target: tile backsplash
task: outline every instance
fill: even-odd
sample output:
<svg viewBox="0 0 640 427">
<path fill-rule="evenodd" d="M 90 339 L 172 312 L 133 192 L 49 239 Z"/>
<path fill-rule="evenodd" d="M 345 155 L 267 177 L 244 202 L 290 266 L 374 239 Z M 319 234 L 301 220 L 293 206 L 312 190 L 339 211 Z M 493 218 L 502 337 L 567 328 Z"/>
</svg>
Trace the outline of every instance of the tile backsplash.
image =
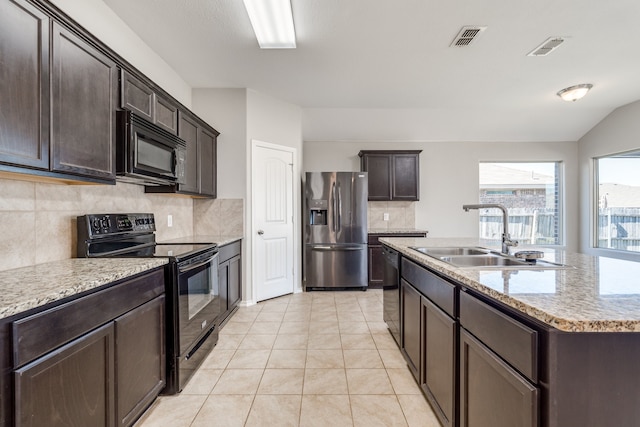
<svg viewBox="0 0 640 427">
<path fill-rule="evenodd" d="M 387 202 L 368 202 L 368 229 L 388 229 L 392 230 L 399 229 L 415 228 L 415 202 L 406 202 L 391 201 Z M 384 220 L 384 213 L 388 214 L 388 221 Z"/>
<path fill-rule="evenodd" d="M 157 240 L 167 240 L 192 235 L 198 232 L 194 226 L 194 217 L 198 217 L 198 223 L 205 223 L 221 232 L 212 234 L 224 234 L 218 223 L 227 224 L 234 230 L 238 227 L 242 231 L 242 201 L 211 200 L 203 201 L 180 196 L 145 194 L 143 186 L 121 183 L 114 185 L 68 185 L 0 179 L 0 270 L 3 270 L 76 257 L 76 216 L 90 213 L 151 212 L 155 214 Z M 167 227 L 168 214 L 173 216 L 173 227 Z M 214 206 L 213 210 L 199 210 L 206 205 Z M 232 215 L 230 219 L 225 219 L 225 212 Z M 198 215 L 193 207 L 198 205 Z M 240 214 L 235 214 L 239 208 Z"/>
</svg>

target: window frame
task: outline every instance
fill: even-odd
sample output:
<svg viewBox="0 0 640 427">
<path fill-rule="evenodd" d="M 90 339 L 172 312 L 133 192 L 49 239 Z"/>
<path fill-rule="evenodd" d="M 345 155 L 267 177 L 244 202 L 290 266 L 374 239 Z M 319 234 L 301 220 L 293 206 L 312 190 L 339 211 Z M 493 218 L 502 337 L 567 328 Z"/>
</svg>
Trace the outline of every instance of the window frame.
<svg viewBox="0 0 640 427">
<path fill-rule="evenodd" d="M 566 245 L 566 219 L 565 214 L 566 210 L 565 189 L 565 162 L 562 160 L 551 160 L 547 159 L 543 160 L 525 160 L 482 160 L 478 162 L 478 200 L 481 192 L 480 183 L 480 165 L 484 163 L 489 163 L 506 165 L 513 164 L 537 164 L 546 163 L 555 165 L 558 197 L 557 204 L 558 228 L 557 232 L 558 238 L 558 243 L 528 244 L 527 246 L 558 248 L 564 248 Z M 480 229 L 477 234 L 479 236 Z"/>
<path fill-rule="evenodd" d="M 640 261 L 640 251 L 632 251 L 613 248 L 599 247 L 599 222 L 600 216 L 599 209 L 600 197 L 599 199 L 600 179 L 599 160 L 618 156 L 622 156 L 633 153 L 638 153 L 640 156 L 640 146 L 638 148 L 605 154 L 591 158 L 591 177 L 592 187 L 590 193 L 591 197 L 590 210 L 591 214 L 590 241 L 590 249 L 594 251 L 597 255 L 620 259 L 636 261 Z"/>
</svg>

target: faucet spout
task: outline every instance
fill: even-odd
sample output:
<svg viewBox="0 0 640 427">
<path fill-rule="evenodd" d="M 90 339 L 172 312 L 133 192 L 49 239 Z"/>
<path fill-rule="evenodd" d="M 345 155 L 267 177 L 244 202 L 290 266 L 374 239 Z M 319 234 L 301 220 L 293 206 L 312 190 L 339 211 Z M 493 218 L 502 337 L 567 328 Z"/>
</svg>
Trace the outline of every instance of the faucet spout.
<svg viewBox="0 0 640 427">
<path fill-rule="evenodd" d="M 507 209 L 504 205 L 500 204 L 492 204 L 489 203 L 485 204 L 466 204 L 461 207 L 467 212 L 472 209 L 495 208 L 502 210 L 503 216 L 503 222 L 502 245 L 502 253 L 509 255 L 509 247 L 518 245 L 518 240 L 512 240 L 508 231 L 508 214 Z"/>
</svg>

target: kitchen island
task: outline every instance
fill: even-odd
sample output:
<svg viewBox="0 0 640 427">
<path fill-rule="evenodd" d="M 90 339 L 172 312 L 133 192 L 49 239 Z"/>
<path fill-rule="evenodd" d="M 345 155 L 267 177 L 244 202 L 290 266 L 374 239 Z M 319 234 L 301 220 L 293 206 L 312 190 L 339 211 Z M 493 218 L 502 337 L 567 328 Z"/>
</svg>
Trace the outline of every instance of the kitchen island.
<svg viewBox="0 0 640 427">
<path fill-rule="evenodd" d="M 476 246 L 496 248 L 496 242 L 484 242 L 477 239 L 386 239 L 380 241 L 402 254 L 400 294 L 403 329 L 402 351 L 416 378 L 444 425 L 560 427 L 583 426 L 634 426 L 640 418 L 640 388 L 637 383 L 640 373 L 640 286 L 637 282 L 640 263 L 569 253 L 562 250 L 543 248 L 545 260 L 567 265 L 563 268 L 546 269 L 488 268 L 460 268 L 419 252 L 410 247 L 465 247 Z"/>
</svg>

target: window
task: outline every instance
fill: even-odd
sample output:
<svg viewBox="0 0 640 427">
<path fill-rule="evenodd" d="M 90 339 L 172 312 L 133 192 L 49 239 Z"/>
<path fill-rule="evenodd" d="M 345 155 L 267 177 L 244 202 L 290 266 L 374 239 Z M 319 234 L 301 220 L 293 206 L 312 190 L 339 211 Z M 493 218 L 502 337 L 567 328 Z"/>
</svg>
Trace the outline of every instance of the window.
<svg viewBox="0 0 640 427">
<path fill-rule="evenodd" d="M 562 243 L 561 223 L 560 172 L 561 162 L 500 163 L 492 162 L 482 162 L 479 166 L 479 179 L 480 203 L 499 203 L 507 208 L 509 215 L 509 232 L 512 238 L 518 240 L 520 244 L 549 245 L 558 245 Z M 502 212 L 497 209 L 480 209 L 480 239 L 500 239 L 502 234 Z"/>
<path fill-rule="evenodd" d="M 595 247 L 603 248 L 634 252 L 640 252 L 640 151 L 634 151 L 595 159 L 597 202 L 597 229 Z"/>
</svg>

